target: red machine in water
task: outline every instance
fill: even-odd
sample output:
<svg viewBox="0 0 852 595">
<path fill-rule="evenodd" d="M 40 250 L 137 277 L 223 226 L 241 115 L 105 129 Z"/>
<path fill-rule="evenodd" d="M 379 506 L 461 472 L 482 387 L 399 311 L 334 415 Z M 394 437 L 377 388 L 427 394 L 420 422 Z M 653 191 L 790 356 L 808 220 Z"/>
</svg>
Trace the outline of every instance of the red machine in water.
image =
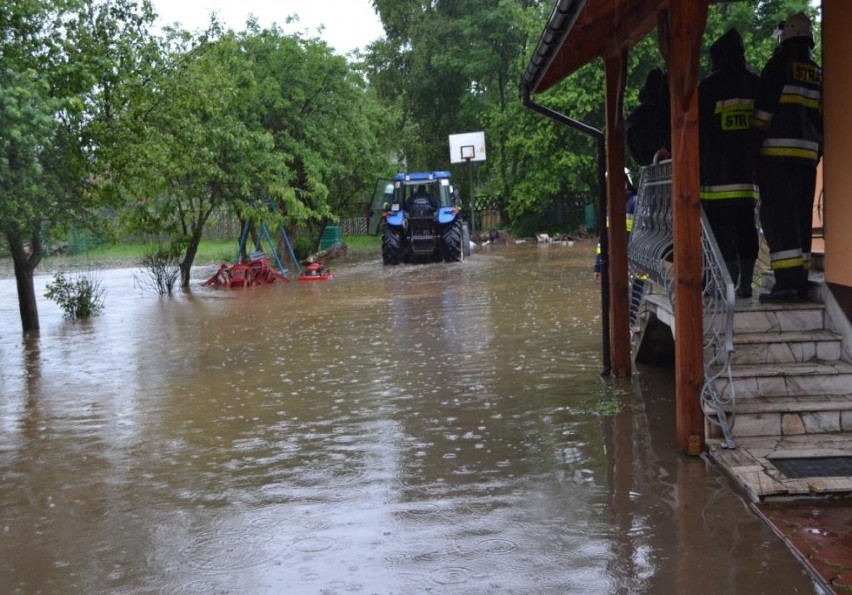
<svg viewBox="0 0 852 595">
<path fill-rule="evenodd" d="M 285 282 L 289 282 L 288 278 L 277 272 L 270 264 L 268 257 L 262 254 L 253 256 L 249 262 L 230 265 L 223 263 L 215 274 L 204 282 L 203 286 L 227 287 L 231 288 L 238 287 L 245 287 L 256 285 L 271 284 L 277 279 Z"/>
<path fill-rule="evenodd" d="M 329 271 L 325 271 L 323 265 L 318 262 L 313 262 L 307 266 L 305 272 L 298 276 L 298 281 L 302 282 L 321 281 L 326 281 L 333 278 L 333 274 Z"/>
</svg>

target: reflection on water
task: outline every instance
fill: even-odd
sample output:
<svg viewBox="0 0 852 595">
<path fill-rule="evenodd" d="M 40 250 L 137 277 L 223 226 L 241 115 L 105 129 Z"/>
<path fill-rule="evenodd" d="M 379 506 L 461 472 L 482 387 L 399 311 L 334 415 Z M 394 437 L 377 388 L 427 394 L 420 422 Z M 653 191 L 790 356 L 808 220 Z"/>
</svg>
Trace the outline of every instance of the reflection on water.
<svg viewBox="0 0 852 595">
<path fill-rule="evenodd" d="M 166 299 L 137 291 L 131 268 L 100 273 L 107 291 L 105 315 L 88 322 L 69 323 L 51 302 L 40 301 L 40 337 L 21 337 L 14 280 L 0 279 L 0 478 L 0 579 L 4 592 L 249 593 L 628 593 L 813 592 L 814 587 L 785 548 L 746 508 L 716 468 L 675 455 L 671 372 L 646 370 L 631 381 L 601 381 L 598 289 L 590 280 L 591 246 L 505 249 L 483 252 L 462 264 L 384 267 L 378 261 L 338 263 L 332 283 L 276 285 L 245 290 L 206 289 L 196 282 L 191 293 Z M 599 415 L 599 399 L 620 399 L 624 408 L 615 417 Z M 37 278 L 39 296 L 50 275 Z"/>
</svg>

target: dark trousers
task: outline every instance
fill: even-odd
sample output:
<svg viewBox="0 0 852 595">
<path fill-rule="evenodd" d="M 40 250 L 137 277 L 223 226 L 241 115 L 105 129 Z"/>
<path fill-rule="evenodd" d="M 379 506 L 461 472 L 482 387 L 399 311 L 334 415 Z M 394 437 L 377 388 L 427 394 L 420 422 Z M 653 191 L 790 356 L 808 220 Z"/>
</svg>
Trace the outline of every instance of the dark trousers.
<svg viewBox="0 0 852 595">
<path fill-rule="evenodd" d="M 747 261 L 756 260 L 759 248 L 759 241 L 755 216 L 755 203 L 753 199 L 740 199 L 736 200 L 719 201 L 707 200 L 703 202 L 704 209 L 722 255 L 726 262 Z"/>
<path fill-rule="evenodd" d="M 758 181 L 761 199 L 760 218 L 766 240 L 769 247 L 772 267 L 775 274 L 776 288 L 793 289 L 802 288 L 806 285 L 812 238 L 812 215 L 816 178 L 816 163 L 799 159 L 763 158 L 758 168 Z M 798 252 L 799 260 L 795 260 Z"/>
</svg>

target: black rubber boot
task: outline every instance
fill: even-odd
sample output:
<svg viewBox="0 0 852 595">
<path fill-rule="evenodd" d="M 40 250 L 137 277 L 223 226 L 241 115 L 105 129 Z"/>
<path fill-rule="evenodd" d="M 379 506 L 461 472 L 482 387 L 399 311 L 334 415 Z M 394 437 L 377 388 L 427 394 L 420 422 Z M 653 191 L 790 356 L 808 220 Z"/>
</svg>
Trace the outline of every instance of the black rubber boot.
<svg viewBox="0 0 852 595">
<path fill-rule="evenodd" d="M 771 291 L 760 295 L 758 300 L 762 303 L 799 303 L 807 299 L 806 294 L 802 292 L 801 288 L 802 270 L 801 266 L 793 268 L 779 269 L 775 271 L 775 284 Z"/>
<path fill-rule="evenodd" d="M 740 278 L 738 287 L 735 295 L 740 298 L 751 298 L 752 294 L 755 260 L 744 260 L 740 262 Z"/>
<path fill-rule="evenodd" d="M 768 293 L 760 294 L 759 299 L 760 303 L 801 303 L 807 299 L 806 295 L 803 295 L 798 289 L 790 288 L 779 288 L 775 287 Z"/>
</svg>

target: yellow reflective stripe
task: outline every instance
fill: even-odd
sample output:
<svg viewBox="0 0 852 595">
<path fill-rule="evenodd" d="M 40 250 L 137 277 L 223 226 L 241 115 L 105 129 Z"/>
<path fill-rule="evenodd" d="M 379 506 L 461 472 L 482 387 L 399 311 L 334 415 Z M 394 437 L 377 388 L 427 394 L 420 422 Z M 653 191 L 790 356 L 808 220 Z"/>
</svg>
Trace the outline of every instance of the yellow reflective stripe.
<svg viewBox="0 0 852 595">
<path fill-rule="evenodd" d="M 771 263 L 772 270 L 778 270 L 792 268 L 797 268 L 802 266 L 801 261 L 796 259 L 791 259 L 789 260 L 779 261 L 775 261 Z"/>
<path fill-rule="evenodd" d="M 601 247 L 600 243 L 598 243 L 596 249 L 596 255 L 601 255 Z"/>
<path fill-rule="evenodd" d="M 626 229 L 629 233 L 630 232 L 632 231 L 633 223 L 633 215 L 627 214 L 626 217 Z M 609 228 L 609 217 L 607 217 L 606 223 L 606 227 Z"/>
<path fill-rule="evenodd" d="M 794 148 L 770 147 L 763 147 L 761 150 L 761 155 L 776 157 L 792 157 L 808 159 L 816 161 L 818 157 L 817 151 Z"/>
<path fill-rule="evenodd" d="M 770 262 L 772 270 L 777 270 L 802 267 L 804 263 L 803 253 L 801 249 L 790 249 L 770 253 Z"/>
<path fill-rule="evenodd" d="M 801 105 L 808 108 L 819 109 L 820 105 L 819 99 L 814 99 L 794 94 L 784 94 L 779 97 L 779 103 L 784 104 L 793 105 L 791 104 Z"/>
<path fill-rule="evenodd" d="M 703 200 L 712 200 L 735 199 L 751 199 L 756 200 L 760 197 L 758 191 L 752 190 L 731 190 L 729 191 L 700 191 L 700 198 Z"/>
</svg>

